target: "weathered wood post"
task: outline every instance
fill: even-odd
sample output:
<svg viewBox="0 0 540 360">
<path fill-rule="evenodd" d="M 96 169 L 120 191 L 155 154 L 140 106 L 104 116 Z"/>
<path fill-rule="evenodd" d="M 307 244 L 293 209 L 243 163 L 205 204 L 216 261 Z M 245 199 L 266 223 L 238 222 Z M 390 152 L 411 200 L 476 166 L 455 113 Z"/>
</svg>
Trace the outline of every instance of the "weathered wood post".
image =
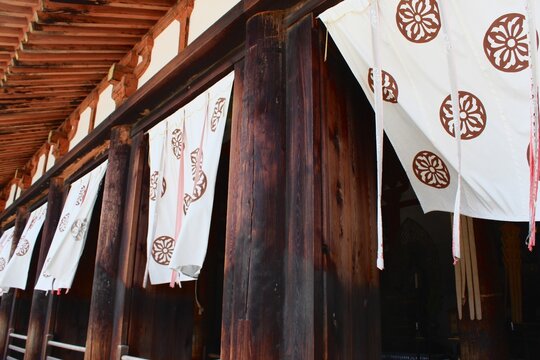
<svg viewBox="0 0 540 360">
<path fill-rule="evenodd" d="M 46 337 L 49 326 L 48 323 L 50 314 L 48 312 L 51 295 L 41 291 L 34 291 L 32 300 L 26 346 L 24 360 L 36 360 L 45 358 L 46 343 Z M 64 180 L 61 178 L 53 178 L 50 183 L 47 201 L 47 212 L 44 224 L 39 250 L 38 264 L 36 278 L 37 279 L 43 267 L 50 246 L 62 211 L 63 203 L 63 194 Z M 34 286 L 34 283 L 27 286 Z"/>
<path fill-rule="evenodd" d="M 7 349 L 9 330 L 11 326 L 15 302 L 15 292 L 18 289 L 10 289 L 8 293 L 3 294 L 0 304 L 0 348 L 3 354 L 4 359 L 7 353 Z M 13 256 L 29 215 L 27 208 L 22 206 L 17 209 L 12 246 L 10 252 L 10 258 Z M 5 259 L 6 263 L 10 259 Z"/>
<path fill-rule="evenodd" d="M 144 133 L 140 131 L 133 139 L 130 161 L 129 177 L 127 183 L 127 195 L 125 201 L 125 207 L 123 224 L 123 229 L 121 237 L 118 274 L 118 280 L 116 284 L 113 331 L 110 359 L 120 359 L 122 349 L 119 347 L 125 344 L 127 337 L 130 307 L 130 293 L 133 283 L 133 270 L 135 258 L 135 253 L 137 245 L 137 234 L 139 227 L 139 219 L 142 191 L 143 172 L 145 164 L 147 148 L 147 144 Z"/>
<path fill-rule="evenodd" d="M 321 268 L 322 260 L 321 216 L 320 129 L 318 62 L 318 35 L 314 28 L 315 20 L 311 14 L 297 22 L 287 30 L 286 47 L 286 127 L 287 139 L 286 212 L 285 216 L 287 227 L 286 244 L 284 327 L 283 332 L 284 350 L 281 359 L 315 359 L 322 358 L 322 325 L 323 321 Z"/>
<path fill-rule="evenodd" d="M 323 350 L 327 359 L 381 359 L 379 272 L 376 267 L 376 186 L 375 137 L 373 111 L 360 87 L 339 52 L 330 41 L 327 60 L 321 63 L 320 88 L 321 124 L 321 149 L 323 240 L 323 252 L 325 304 L 325 341 Z M 324 32 L 321 30 L 321 43 L 324 43 Z"/>
<path fill-rule="evenodd" d="M 286 243 L 285 220 L 285 142 L 284 53 L 284 13 L 280 11 L 270 11 L 254 15 L 247 21 L 246 53 L 244 64 L 236 67 L 235 91 L 234 95 L 229 188 L 223 309 L 221 358 L 226 360 L 279 359 L 282 346 L 284 287 L 284 259 Z"/>
<path fill-rule="evenodd" d="M 126 199 L 126 189 L 128 174 L 131 143 L 130 131 L 131 127 L 126 125 L 114 127 L 111 132 L 111 140 L 108 159 L 108 166 L 105 178 L 101 217 L 97 247 L 88 327 L 87 334 L 85 359 L 108 359 L 111 352 L 111 346 L 114 318 L 114 303 L 116 288 L 118 280 L 118 261 L 121 239 L 123 217 Z"/>
<path fill-rule="evenodd" d="M 504 292 L 504 275 L 502 271 L 500 256 L 500 242 L 494 240 L 494 236 L 488 232 L 488 224 L 487 220 L 474 219 L 474 233 L 475 237 L 482 315 L 482 320 L 471 320 L 464 310 L 463 318 L 459 322 L 460 348 L 461 352 L 460 358 L 464 360 L 477 360 L 484 359 L 501 360 L 509 358 L 508 338 L 509 338 L 505 315 Z"/>
</svg>

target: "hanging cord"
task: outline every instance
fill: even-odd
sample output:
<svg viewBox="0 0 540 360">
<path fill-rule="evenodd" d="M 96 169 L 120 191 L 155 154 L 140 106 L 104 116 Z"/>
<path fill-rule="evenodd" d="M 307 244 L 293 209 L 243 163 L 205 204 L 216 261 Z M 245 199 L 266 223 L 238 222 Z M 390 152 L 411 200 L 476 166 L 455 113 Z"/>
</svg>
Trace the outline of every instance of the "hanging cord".
<svg viewBox="0 0 540 360">
<path fill-rule="evenodd" d="M 530 77 L 530 139 L 529 152 L 530 178 L 529 219 L 529 232 L 526 241 L 529 251 L 535 246 L 536 226 L 536 210 L 538 193 L 539 169 L 539 135 L 538 112 L 538 89 L 537 66 L 536 26 L 535 21 L 535 1 L 527 0 L 526 4 L 528 25 L 528 45 Z"/>
<path fill-rule="evenodd" d="M 380 64 L 380 46 L 381 42 L 379 25 L 379 11 L 378 0 L 372 0 L 370 10 L 370 15 L 372 34 L 372 45 L 374 65 L 373 66 L 373 73 L 375 100 L 376 140 L 377 179 L 377 266 L 380 270 L 384 270 L 383 239 L 382 214 L 382 194 L 383 150 L 384 119 L 383 108 L 383 85 L 382 70 Z"/>
<path fill-rule="evenodd" d="M 455 266 L 460 257 L 460 216 L 461 210 L 462 176 L 462 169 L 461 128 L 460 115 L 459 94 L 457 84 L 457 75 L 455 61 L 453 55 L 453 50 L 451 41 L 447 26 L 446 10 L 443 7 L 443 1 L 438 1 L 439 8 L 441 16 L 441 28 L 445 41 L 449 75 L 450 79 L 451 93 L 451 101 L 453 120 L 455 143 L 457 154 L 457 186 L 454 207 L 454 212 L 452 236 L 452 253 Z"/>
<path fill-rule="evenodd" d="M 204 310 L 204 308 L 201 304 L 198 299 L 198 280 L 195 280 L 195 300 L 198 310 L 198 314 L 199 316 L 203 314 Z"/>
<path fill-rule="evenodd" d="M 327 28 L 326 30 L 325 42 L 324 57 L 324 61 L 325 63 L 327 59 L 328 49 L 328 42 L 329 32 Z"/>
</svg>

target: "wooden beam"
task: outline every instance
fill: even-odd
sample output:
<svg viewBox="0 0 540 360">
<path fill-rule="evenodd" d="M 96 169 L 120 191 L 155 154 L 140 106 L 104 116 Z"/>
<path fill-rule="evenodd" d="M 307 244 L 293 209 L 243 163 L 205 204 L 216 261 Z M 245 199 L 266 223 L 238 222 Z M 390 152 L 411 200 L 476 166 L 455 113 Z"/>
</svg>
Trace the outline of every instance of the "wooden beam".
<svg viewBox="0 0 540 360">
<path fill-rule="evenodd" d="M 19 39 L 17 37 L 1 36 L 0 37 L 0 46 L 10 46 L 15 44 L 15 46 L 19 43 Z"/>
<path fill-rule="evenodd" d="M 44 112 L 37 114 L 32 115 L 30 114 L 11 113 L 3 112 L 0 115 L 0 124 L 4 125 L 10 123 L 12 123 L 23 120 L 27 120 L 30 118 L 34 121 L 48 120 L 55 119 L 65 119 L 68 114 L 69 116 L 69 111 L 56 111 L 52 112 Z"/>
<path fill-rule="evenodd" d="M 85 359 L 107 359 L 111 353 L 111 344 L 114 324 L 114 304 L 110 303 L 114 299 L 118 281 L 118 262 L 123 228 L 122 224 L 126 198 L 126 188 L 128 177 L 131 142 L 129 125 L 112 128 L 111 137 L 111 146 L 109 150 L 107 173 L 105 177 L 103 199 L 103 205 L 100 221 L 99 234 L 96 255 L 96 263 L 95 267 L 86 344 Z"/>
<path fill-rule="evenodd" d="M 30 18 L 33 16 L 33 8 L 29 6 L 22 6 L 10 4 L 8 4 L 0 2 L 0 12 L 5 13 L 12 13 L 12 15 Z"/>
<path fill-rule="evenodd" d="M 100 17 L 129 19 L 146 20 L 159 20 L 166 12 L 162 10 L 144 9 L 139 8 L 136 4 L 130 7 L 114 7 L 105 5 L 84 5 L 68 3 L 47 2 L 42 10 L 57 14 L 80 15 Z"/>
<path fill-rule="evenodd" d="M 107 63 L 118 61 L 124 56 L 124 52 L 120 51 L 110 51 L 103 53 L 85 53 L 81 54 L 73 53 L 68 51 L 60 53 L 60 52 L 53 53 L 45 51 L 17 51 L 17 60 L 24 63 L 32 63 L 34 64 L 39 63 L 41 64 L 51 62 L 59 62 L 63 63 L 72 62 L 83 62 L 88 64 L 103 63 L 103 61 L 107 61 Z"/>
<path fill-rule="evenodd" d="M 124 28 L 112 27 L 100 24 L 95 24 L 95 26 L 82 26 L 75 24 L 59 24 L 33 23 L 33 31 L 45 33 L 52 35 L 61 35 L 76 36 L 80 35 L 91 36 L 105 36 L 113 33 L 123 37 L 133 37 L 139 39 L 146 34 L 148 30 L 144 28 L 130 28 L 128 27 Z"/>
<path fill-rule="evenodd" d="M 100 36 L 78 35 L 74 36 L 62 34 L 58 35 L 35 31 L 28 35 L 28 40 L 24 43 L 41 44 L 67 44 L 72 45 L 79 44 L 83 45 L 86 44 L 90 45 L 94 44 L 107 45 L 133 45 L 137 42 L 137 38 L 119 36 L 116 34 L 113 36 Z"/>
<path fill-rule="evenodd" d="M 153 20 L 125 19 L 118 17 L 114 18 L 83 15 L 57 14 L 58 13 L 43 11 L 38 11 L 37 14 L 38 18 L 38 22 L 47 23 L 72 24 L 94 26 L 94 24 L 101 24 L 117 28 L 123 28 L 130 27 L 128 28 L 149 29 L 154 25 L 155 21 Z"/>
<path fill-rule="evenodd" d="M 56 44 L 52 43 L 46 44 L 41 44 L 27 43 L 20 46 L 21 51 L 43 51 L 54 52 L 58 51 L 67 52 L 90 53 L 98 51 L 108 51 L 106 52 L 115 51 L 121 51 L 125 53 L 132 49 L 133 45 L 110 45 L 82 44 Z"/>
<path fill-rule="evenodd" d="M 63 75 L 86 74 L 92 74 L 98 72 L 102 72 L 106 73 L 110 66 L 104 65 L 94 65 L 78 66 L 74 65 L 72 66 L 17 66 L 10 69 L 10 74 L 20 74 L 37 75 L 54 74 Z"/>
<path fill-rule="evenodd" d="M 9 15 L 5 13 L 0 13 L 0 22 L 3 26 L 8 27 L 23 28 L 27 26 L 29 22 L 26 18 L 17 17 Z"/>
<path fill-rule="evenodd" d="M 48 321 L 49 315 L 48 311 L 50 299 L 52 295 L 48 295 L 44 292 L 35 289 L 33 292 L 26 346 L 26 350 L 24 359 L 29 360 L 46 358 L 46 348 L 45 344 L 48 326 Z M 36 279 L 38 278 L 45 262 L 62 210 L 64 194 L 63 192 L 64 182 L 62 178 L 53 178 L 50 184 L 47 197 L 48 204 L 46 217 L 40 243 Z"/>
<path fill-rule="evenodd" d="M 23 6 L 27 6 L 31 7 L 39 5 L 40 0 L 0 0 L 0 3 L 4 4 L 13 5 Z"/>
</svg>

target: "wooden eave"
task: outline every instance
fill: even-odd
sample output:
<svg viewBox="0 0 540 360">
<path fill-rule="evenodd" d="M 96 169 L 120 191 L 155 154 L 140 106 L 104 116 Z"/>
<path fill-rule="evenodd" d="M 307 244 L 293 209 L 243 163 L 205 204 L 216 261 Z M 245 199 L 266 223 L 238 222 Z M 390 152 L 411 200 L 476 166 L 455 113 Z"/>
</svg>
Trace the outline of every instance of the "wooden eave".
<svg viewBox="0 0 540 360">
<path fill-rule="evenodd" d="M 244 57 L 245 27 L 247 19 L 261 9 L 285 8 L 290 1 L 256 0 L 244 0 L 234 7 L 141 87 L 70 151 L 59 159 L 51 169 L 26 191 L 11 205 L 0 214 L 0 225 L 4 225 L 13 220 L 17 206 L 34 206 L 46 195 L 51 178 L 60 177 L 69 180 L 80 176 L 101 162 L 107 155 L 109 139 L 112 127 L 131 123 L 133 135 L 147 130 L 190 101 L 202 91 L 233 69 L 235 64 Z M 294 11 L 284 19 L 290 25 L 296 22 L 303 16 L 312 12 L 319 13 L 341 0 L 306 0 L 296 6 Z"/>
<path fill-rule="evenodd" d="M 18 169 L 23 170 L 33 156 L 47 140 L 49 131 L 58 128 L 102 81 L 112 64 L 120 61 L 177 2 L 177 0 L 113 0 L 109 1 L 63 0 L 0 0 L 0 188 L 5 187 Z"/>
</svg>

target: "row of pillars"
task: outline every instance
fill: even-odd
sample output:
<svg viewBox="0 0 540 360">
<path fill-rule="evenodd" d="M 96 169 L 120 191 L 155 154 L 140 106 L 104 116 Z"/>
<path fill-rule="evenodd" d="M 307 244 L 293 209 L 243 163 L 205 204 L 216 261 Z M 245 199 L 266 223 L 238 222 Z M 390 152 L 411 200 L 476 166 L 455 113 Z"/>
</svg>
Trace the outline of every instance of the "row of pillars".
<svg viewBox="0 0 540 360">
<path fill-rule="evenodd" d="M 130 151 L 131 147 L 130 126 L 120 126 L 112 129 L 109 153 L 109 163 L 104 185 L 103 208 L 101 215 L 92 292 L 91 306 L 86 346 L 85 359 L 108 359 L 113 329 L 114 305 L 116 297 L 124 292 L 126 282 L 118 278 L 121 241 L 123 217 L 127 196 L 134 191 L 128 187 L 128 174 L 133 173 L 142 164 L 141 159 L 130 162 Z M 25 359 L 44 359 L 46 355 L 46 344 L 50 318 L 50 304 L 53 296 L 42 291 L 33 291 L 25 353 Z M 52 178 L 47 198 L 48 207 L 39 249 L 38 262 L 38 272 L 42 269 L 62 211 L 64 195 L 64 181 L 60 178 Z M 13 317 L 15 292 L 20 290 L 11 289 L 8 293 L 3 295 L 0 304 L 0 348 L 5 357 L 8 341 L 8 332 L 11 327 Z M 21 235 L 28 217 L 27 208 L 19 208 L 17 213 L 12 254 Z M 134 186 L 132 179 L 129 185 Z"/>
</svg>

